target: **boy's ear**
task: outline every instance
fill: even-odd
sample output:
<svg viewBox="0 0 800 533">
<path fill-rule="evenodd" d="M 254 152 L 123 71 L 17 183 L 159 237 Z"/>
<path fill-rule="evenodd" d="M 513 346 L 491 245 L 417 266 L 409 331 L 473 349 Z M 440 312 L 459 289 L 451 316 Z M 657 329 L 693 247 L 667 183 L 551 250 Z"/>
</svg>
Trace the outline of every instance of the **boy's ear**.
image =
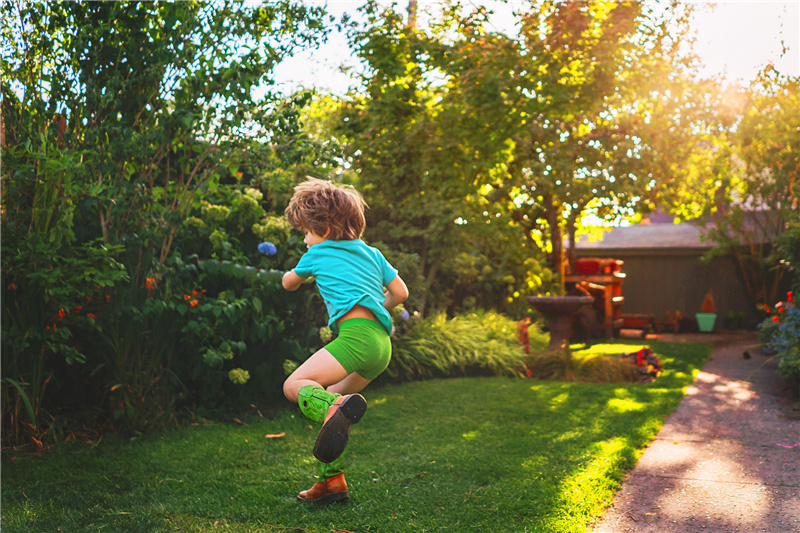
<svg viewBox="0 0 800 533">
<path fill-rule="evenodd" d="M 324 235 L 322 235 L 323 240 L 324 239 L 327 239 L 331 232 L 331 228 L 329 226 L 326 230 Z"/>
</svg>

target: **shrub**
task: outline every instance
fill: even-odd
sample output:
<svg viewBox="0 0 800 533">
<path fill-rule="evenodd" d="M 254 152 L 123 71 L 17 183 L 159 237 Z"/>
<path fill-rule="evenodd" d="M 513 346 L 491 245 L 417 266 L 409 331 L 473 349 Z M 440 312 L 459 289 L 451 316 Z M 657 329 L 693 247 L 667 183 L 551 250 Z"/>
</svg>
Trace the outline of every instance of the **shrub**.
<svg viewBox="0 0 800 533">
<path fill-rule="evenodd" d="M 250 90 L 268 80 L 270 68 L 293 51 L 323 38 L 322 10 L 283 2 L 267 8 L 236 3 L 66 3 L 33 1 L 9 5 L 7 18 L 18 31 L 3 52 L 2 235 L 2 434 L 4 446 L 32 439 L 39 443 L 53 425 L 56 411 L 69 406 L 80 424 L 86 413 L 110 408 L 117 419 L 135 427 L 168 414 L 171 387 L 183 388 L 174 365 L 203 366 L 197 352 L 187 358 L 182 344 L 207 317 L 223 311 L 221 304 L 205 307 L 211 297 L 184 312 L 180 298 L 201 286 L 176 273 L 174 259 L 195 255 L 251 265 L 259 235 L 275 230 L 260 203 L 272 206 L 264 173 L 275 167 L 290 178 L 302 160 L 320 166 L 331 159 L 298 133 L 298 111 L 311 95 L 285 98 L 275 91 L 254 100 Z M 296 248 L 285 246 L 278 259 L 286 259 Z M 235 372 L 234 380 L 245 381 L 245 372 Z M 219 324 L 205 321 L 211 331 Z"/>
<path fill-rule="evenodd" d="M 528 370 L 529 377 L 558 381 L 567 381 L 589 383 L 616 383 L 637 381 L 639 374 L 628 359 L 623 359 L 617 354 L 578 351 L 574 352 L 568 347 L 560 350 L 548 351 L 544 349 L 539 351 L 531 351 L 531 354 L 525 357 L 525 364 Z"/>
<path fill-rule="evenodd" d="M 386 372 L 387 378 L 399 381 L 472 375 L 519 376 L 521 372 L 523 352 L 517 341 L 516 323 L 509 318 L 494 312 L 476 312 L 449 319 L 443 312 L 422 319 L 407 333 L 394 341 L 392 360 Z"/>
<path fill-rule="evenodd" d="M 576 355 L 568 347 L 564 349 L 548 352 L 533 353 L 525 358 L 525 364 L 529 370 L 531 377 L 549 380 L 575 382 L 602 383 L 630 382 L 635 381 L 636 375 L 631 364 L 618 356 L 603 354 Z"/>
<path fill-rule="evenodd" d="M 776 304 L 775 309 L 759 326 L 759 337 L 767 354 L 771 354 L 778 358 L 778 371 L 792 380 L 795 392 L 800 394 L 800 310 L 793 303 L 792 291 L 787 294 L 787 302 Z"/>
</svg>

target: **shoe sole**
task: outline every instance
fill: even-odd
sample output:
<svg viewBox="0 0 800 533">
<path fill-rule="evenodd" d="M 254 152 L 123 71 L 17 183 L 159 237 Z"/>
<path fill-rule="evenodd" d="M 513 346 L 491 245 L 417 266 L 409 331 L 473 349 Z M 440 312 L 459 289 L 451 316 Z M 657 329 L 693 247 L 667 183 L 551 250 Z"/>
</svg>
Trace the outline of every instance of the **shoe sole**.
<svg viewBox="0 0 800 533">
<path fill-rule="evenodd" d="M 315 457 L 323 463 L 329 463 L 337 459 L 343 452 L 347 445 L 352 424 L 358 423 L 365 413 L 367 406 L 365 399 L 360 394 L 352 394 L 345 399 L 331 417 L 323 426 L 318 435 L 313 452 Z"/>
<path fill-rule="evenodd" d="M 329 494 L 316 499 L 311 499 L 303 498 L 298 495 L 297 499 L 301 501 L 307 501 L 311 503 L 315 503 L 328 504 L 340 501 L 348 500 L 349 496 L 349 492 L 340 492 L 338 493 Z"/>
</svg>

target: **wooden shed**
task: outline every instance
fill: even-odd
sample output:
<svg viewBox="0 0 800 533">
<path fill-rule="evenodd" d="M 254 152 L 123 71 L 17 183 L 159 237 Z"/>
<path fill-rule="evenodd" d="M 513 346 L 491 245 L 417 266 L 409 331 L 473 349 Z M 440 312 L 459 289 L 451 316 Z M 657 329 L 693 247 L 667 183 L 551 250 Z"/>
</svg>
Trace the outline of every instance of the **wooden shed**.
<svg viewBox="0 0 800 533">
<path fill-rule="evenodd" d="M 652 315 L 656 321 L 662 320 L 669 312 L 680 311 L 684 316 L 692 318 L 699 311 L 705 295 L 710 289 L 716 302 L 718 318 L 715 329 L 731 326 L 724 322 L 729 311 L 744 313 L 745 324 L 751 324 L 756 318 L 756 308 L 747 291 L 735 258 L 731 256 L 719 257 L 707 262 L 701 260 L 702 256 L 711 249 L 713 243 L 703 239 L 703 229 L 690 222 L 672 224 L 672 217 L 661 215 L 650 219 L 647 223 L 615 228 L 603 233 L 599 241 L 585 236 L 576 243 L 576 258 L 611 258 L 623 261 L 622 271 L 625 275 L 622 291 L 624 299 L 622 313 Z"/>
</svg>

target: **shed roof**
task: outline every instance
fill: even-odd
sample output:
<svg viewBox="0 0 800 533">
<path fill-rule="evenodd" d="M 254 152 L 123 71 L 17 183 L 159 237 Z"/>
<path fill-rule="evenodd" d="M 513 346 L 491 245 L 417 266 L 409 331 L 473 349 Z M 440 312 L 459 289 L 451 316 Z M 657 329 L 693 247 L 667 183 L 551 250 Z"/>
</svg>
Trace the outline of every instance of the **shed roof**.
<svg viewBox="0 0 800 533">
<path fill-rule="evenodd" d="M 717 246 L 711 239 L 703 239 L 708 230 L 698 221 L 674 223 L 675 217 L 667 213 L 655 212 L 642 223 L 625 227 L 616 227 L 604 232 L 598 241 L 597 236 L 583 235 L 576 244 L 577 251 L 630 250 L 661 250 L 668 249 L 701 252 Z M 761 210 L 744 211 L 742 226 L 749 234 L 748 242 L 769 243 L 780 231 L 780 219 L 778 213 Z"/>
<path fill-rule="evenodd" d="M 703 228 L 689 222 L 674 224 L 667 223 L 645 224 L 639 224 L 626 227 L 616 227 L 603 233 L 601 240 L 594 240 L 588 235 L 582 236 L 575 245 L 577 250 L 632 249 L 673 248 L 708 249 L 713 247 L 714 243 L 708 240 L 703 241 L 702 236 L 704 232 Z"/>
</svg>

